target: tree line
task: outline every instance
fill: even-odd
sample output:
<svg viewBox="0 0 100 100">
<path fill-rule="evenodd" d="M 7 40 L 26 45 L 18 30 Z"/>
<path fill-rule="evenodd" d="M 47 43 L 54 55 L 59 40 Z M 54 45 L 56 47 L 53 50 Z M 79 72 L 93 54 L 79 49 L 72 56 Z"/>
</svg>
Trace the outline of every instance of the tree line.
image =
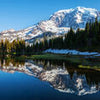
<svg viewBox="0 0 100 100">
<path fill-rule="evenodd" d="M 75 31 L 71 28 L 70 29 L 64 36 L 62 36 L 54 38 L 47 40 L 49 39 L 46 39 L 43 41 L 37 43 L 36 46 L 37 47 L 39 48 L 39 52 L 40 51 L 51 48 L 52 49 L 74 49 L 81 50 L 86 51 L 84 50 L 91 51 L 99 51 L 100 53 L 100 23 L 97 19 L 96 17 L 95 22 L 87 22 L 86 25 L 85 29 L 83 30 L 79 28 Z"/>
</svg>

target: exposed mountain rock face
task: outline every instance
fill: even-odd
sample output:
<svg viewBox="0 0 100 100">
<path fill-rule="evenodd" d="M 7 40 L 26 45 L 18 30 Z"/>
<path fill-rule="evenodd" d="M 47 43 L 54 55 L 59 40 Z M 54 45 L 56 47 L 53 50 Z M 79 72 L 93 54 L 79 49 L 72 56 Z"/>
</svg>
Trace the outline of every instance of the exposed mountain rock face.
<svg viewBox="0 0 100 100">
<path fill-rule="evenodd" d="M 49 20 L 39 22 L 39 23 L 33 26 L 22 30 L 16 31 L 12 29 L 10 30 L 4 31 L 0 33 L 0 39 L 6 39 L 6 38 L 10 40 L 10 41 L 14 41 L 12 40 L 19 38 L 19 39 L 23 39 L 29 42 L 33 42 L 34 40 L 38 38 L 42 38 L 43 37 L 43 33 L 50 32 L 54 33 L 53 34 L 53 38 L 55 36 L 61 35 L 65 33 L 67 33 L 71 26 L 75 31 L 78 28 L 82 28 L 83 30 L 85 26 L 87 21 L 92 22 L 94 21 L 97 16 L 98 20 L 100 17 L 100 12 L 98 10 L 90 8 L 78 7 L 74 9 L 61 10 L 57 12 L 56 12 L 51 16 Z"/>
</svg>

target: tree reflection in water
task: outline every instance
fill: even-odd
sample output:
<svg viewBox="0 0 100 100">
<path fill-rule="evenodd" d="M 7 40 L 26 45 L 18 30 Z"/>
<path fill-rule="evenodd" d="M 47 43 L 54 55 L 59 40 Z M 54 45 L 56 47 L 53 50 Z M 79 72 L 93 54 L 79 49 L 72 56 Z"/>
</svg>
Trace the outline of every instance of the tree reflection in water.
<svg viewBox="0 0 100 100">
<path fill-rule="evenodd" d="M 30 60 L 22 61 L 15 59 L 5 59 L 7 60 L 1 59 L 0 62 L 0 67 L 1 71 L 4 71 L 14 73 L 16 71 L 23 72 L 29 75 L 35 76 L 36 77 L 44 81 L 46 81 L 48 82 L 56 89 L 63 92 L 72 93 L 79 95 L 93 94 L 94 93 L 98 92 L 100 89 L 100 72 L 95 70 L 85 69 L 78 68 L 76 64 L 74 64 L 67 62 L 62 61 L 42 60 Z"/>
</svg>

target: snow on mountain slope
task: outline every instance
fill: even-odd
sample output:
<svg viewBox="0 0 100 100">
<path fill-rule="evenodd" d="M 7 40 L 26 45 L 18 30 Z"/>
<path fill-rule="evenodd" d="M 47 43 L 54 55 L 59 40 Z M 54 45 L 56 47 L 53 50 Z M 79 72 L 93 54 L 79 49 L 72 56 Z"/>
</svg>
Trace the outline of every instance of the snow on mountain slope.
<svg viewBox="0 0 100 100">
<path fill-rule="evenodd" d="M 51 16 L 50 20 L 53 20 L 55 22 L 58 27 L 73 27 L 74 29 L 79 28 L 77 27 L 84 28 L 85 26 L 87 21 L 94 21 L 96 17 L 100 17 L 100 12 L 98 10 L 90 8 L 78 7 L 74 9 L 62 10 L 61 10 L 55 13 Z"/>
<path fill-rule="evenodd" d="M 13 32 L 15 32 L 15 30 L 14 29 L 10 29 L 8 30 L 2 31 L 1 33 Z"/>
<path fill-rule="evenodd" d="M 23 39 L 29 42 L 33 42 L 34 40 L 38 38 L 42 38 L 43 37 L 43 33 L 48 32 L 52 32 L 53 34 L 53 36 L 61 35 L 65 33 L 67 33 L 70 28 L 71 27 L 76 30 L 78 27 L 84 29 L 85 26 L 87 21 L 92 21 L 92 22 L 94 21 L 96 17 L 100 18 L 100 12 L 98 10 L 90 8 L 78 7 L 74 9 L 61 10 L 57 12 L 56 12 L 51 16 L 49 20 L 39 22 L 38 24 L 34 25 L 33 26 L 22 30 L 16 31 L 13 29 L 9 29 L 11 30 L 4 31 L 0 33 L 0 39 L 6 39 L 6 38 L 10 40 L 10 41 L 14 41 L 12 40 L 19 38 L 19 39 Z"/>
</svg>

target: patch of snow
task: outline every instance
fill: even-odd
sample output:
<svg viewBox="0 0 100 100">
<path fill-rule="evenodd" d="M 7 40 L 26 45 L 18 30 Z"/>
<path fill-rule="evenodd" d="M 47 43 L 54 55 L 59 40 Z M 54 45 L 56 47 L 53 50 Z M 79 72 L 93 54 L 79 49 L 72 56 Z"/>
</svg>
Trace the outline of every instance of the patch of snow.
<svg viewBox="0 0 100 100">
<path fill-rule="evenodd" d="M 67 54 L 78 55 L 91 56 L 100 56 L 100 53 L 96 52 L 81 52 L 76 50 L 62 49 L 58 50 L 60 49 L 48 49 L 43 52 L 47 53 L 51 53 L 62 54 Z"/>
</svg>

